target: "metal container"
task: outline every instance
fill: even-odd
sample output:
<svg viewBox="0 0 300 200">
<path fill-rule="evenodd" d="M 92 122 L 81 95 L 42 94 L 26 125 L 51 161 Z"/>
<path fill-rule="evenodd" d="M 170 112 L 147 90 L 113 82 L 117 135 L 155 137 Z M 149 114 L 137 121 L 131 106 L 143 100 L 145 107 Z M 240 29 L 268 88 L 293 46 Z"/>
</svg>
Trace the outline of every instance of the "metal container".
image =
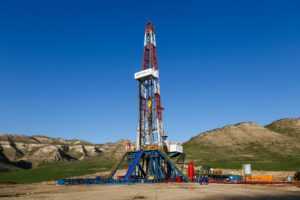
<svg viewBox="0 0 300 200">
<path fill-rule="evenodd" d="M 230 175 L 227 180 L 229 182 L 234 183 L 238 183 L 238 182 L 242 181 L 242 177 L 239 175 Z"/>
</svg>

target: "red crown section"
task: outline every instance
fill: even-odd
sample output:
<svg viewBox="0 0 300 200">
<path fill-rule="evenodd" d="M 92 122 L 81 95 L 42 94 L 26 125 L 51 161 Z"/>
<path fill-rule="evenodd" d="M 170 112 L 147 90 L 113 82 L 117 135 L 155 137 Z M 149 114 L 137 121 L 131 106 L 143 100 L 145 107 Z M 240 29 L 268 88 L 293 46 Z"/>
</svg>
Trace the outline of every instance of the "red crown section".
<svg viewBox="0 0 300 200">
<path fill-rule="evenodd" d="M 144 39 L 144 48 L 143 65 L 143 69 L 153 68 L 154 69 L 158 69 L 157 63 L 156 44 L 156 39 L 155 30 L 153 24 L 150 22 L 149 21 L 146 25 Z"/>
</svg>

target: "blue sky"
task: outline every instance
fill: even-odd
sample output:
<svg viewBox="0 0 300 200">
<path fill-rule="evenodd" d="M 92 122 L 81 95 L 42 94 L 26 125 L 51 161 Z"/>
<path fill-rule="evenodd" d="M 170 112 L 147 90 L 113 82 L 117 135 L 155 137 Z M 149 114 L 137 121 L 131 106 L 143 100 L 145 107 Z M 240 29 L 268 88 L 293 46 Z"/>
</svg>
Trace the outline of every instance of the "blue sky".
<svg viewBox="0 0 300 200">
<path fill-rule="evenodd" d="M 0 2 L 0 132 L 28 134 L 43 134 L 55 137 L 79 138 L 98 143 L 117 140 L 123 138 L 134 139 L 137 125 L 137 85 L 132 75 L 141 68 L 142 57 L 144 26 L 148 19 L 154 22 L 157 31 L 158 59 L 161 74 L 161 88 L 166 132 L 172 140 L 183 141 L 202 131 L 241 121 L 254 121 L 263 125 L 280 118 L 300 116 L 300 96 L 300 5 L 299 1 L 252 0 L 246 1 L 190 1 L 88 1 L 11 1 Z"/>
</svg>

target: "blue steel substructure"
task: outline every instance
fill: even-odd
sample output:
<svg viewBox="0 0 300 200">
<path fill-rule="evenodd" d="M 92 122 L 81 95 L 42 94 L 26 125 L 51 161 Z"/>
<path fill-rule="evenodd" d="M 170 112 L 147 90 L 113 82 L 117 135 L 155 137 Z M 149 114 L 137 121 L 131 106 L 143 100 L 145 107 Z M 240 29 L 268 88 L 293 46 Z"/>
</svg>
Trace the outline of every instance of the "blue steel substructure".
<svg viewBox="0 0 300 200">
<path fill-rule="evenodd" d="M 99 177 L 93 178 L 86 178 L 64 179 L 59 179 L 56 184 L 63 185 L 70 185 L 93 184 L 117 184 L 140 183 L 149 183 L 170 182 L 174 182 L 178 180 L 179 176 L 183 182 L 189 182 L 189 180 L 177 167 L 169 158 L 166 154 L 161 151 L 157 150 L 147 150 L 145 151 L 141 150 L 139 151 L 126 153 L 118 164 L 112 171 L 108 178 L 103 178 Z M 124 176 L 117 179 L 114 178 L 116 172 L 126 160 L 128 166 L 128 170 Z"/>
<path fill-rule="evenodd" d="M 152 182 L 175 181 L 179 176 L 182 181 L 186 182 L 190 181 L 188 179 L 177 167 L 169 158 L 166 154 L 161 151 L 157 150 L 139 150 L 141 151 L 131 152 L 127 155 L 128 169 L 122 180 L 126 182 L 135 182 L 135 180 L 143 180 L 146 182 L 154 181 Z M 111 174 L 111 180 L 115 174 Z"/>
</svg>

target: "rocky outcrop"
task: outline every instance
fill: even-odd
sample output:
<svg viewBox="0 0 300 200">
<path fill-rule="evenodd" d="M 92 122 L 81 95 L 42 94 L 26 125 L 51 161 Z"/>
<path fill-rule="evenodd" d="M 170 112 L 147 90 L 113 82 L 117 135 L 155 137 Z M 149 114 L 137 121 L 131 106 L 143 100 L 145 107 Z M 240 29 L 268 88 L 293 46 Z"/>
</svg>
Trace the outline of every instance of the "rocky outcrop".
<svg viewBox="0 0 300 200">
<path fill-rule="evenodd" d="M 0 170 L 16 167 L 26 168 L 35 167 L 47 163 L 59 161 L 63 161 L 82 160 L 90 157 L 105 156 L 112 158 L 118 159 L 124 153 L 125 149 L 124 142 L 126 141 L 121 141 L 116 143 L 100 144 L 92 144 L 88 142 L 79 140 L 66 140 L 59 138 L 52 138 L 44 136 L 26 136 L 18 135 L 2 134 L 0 137 Z"/>
</svg>

